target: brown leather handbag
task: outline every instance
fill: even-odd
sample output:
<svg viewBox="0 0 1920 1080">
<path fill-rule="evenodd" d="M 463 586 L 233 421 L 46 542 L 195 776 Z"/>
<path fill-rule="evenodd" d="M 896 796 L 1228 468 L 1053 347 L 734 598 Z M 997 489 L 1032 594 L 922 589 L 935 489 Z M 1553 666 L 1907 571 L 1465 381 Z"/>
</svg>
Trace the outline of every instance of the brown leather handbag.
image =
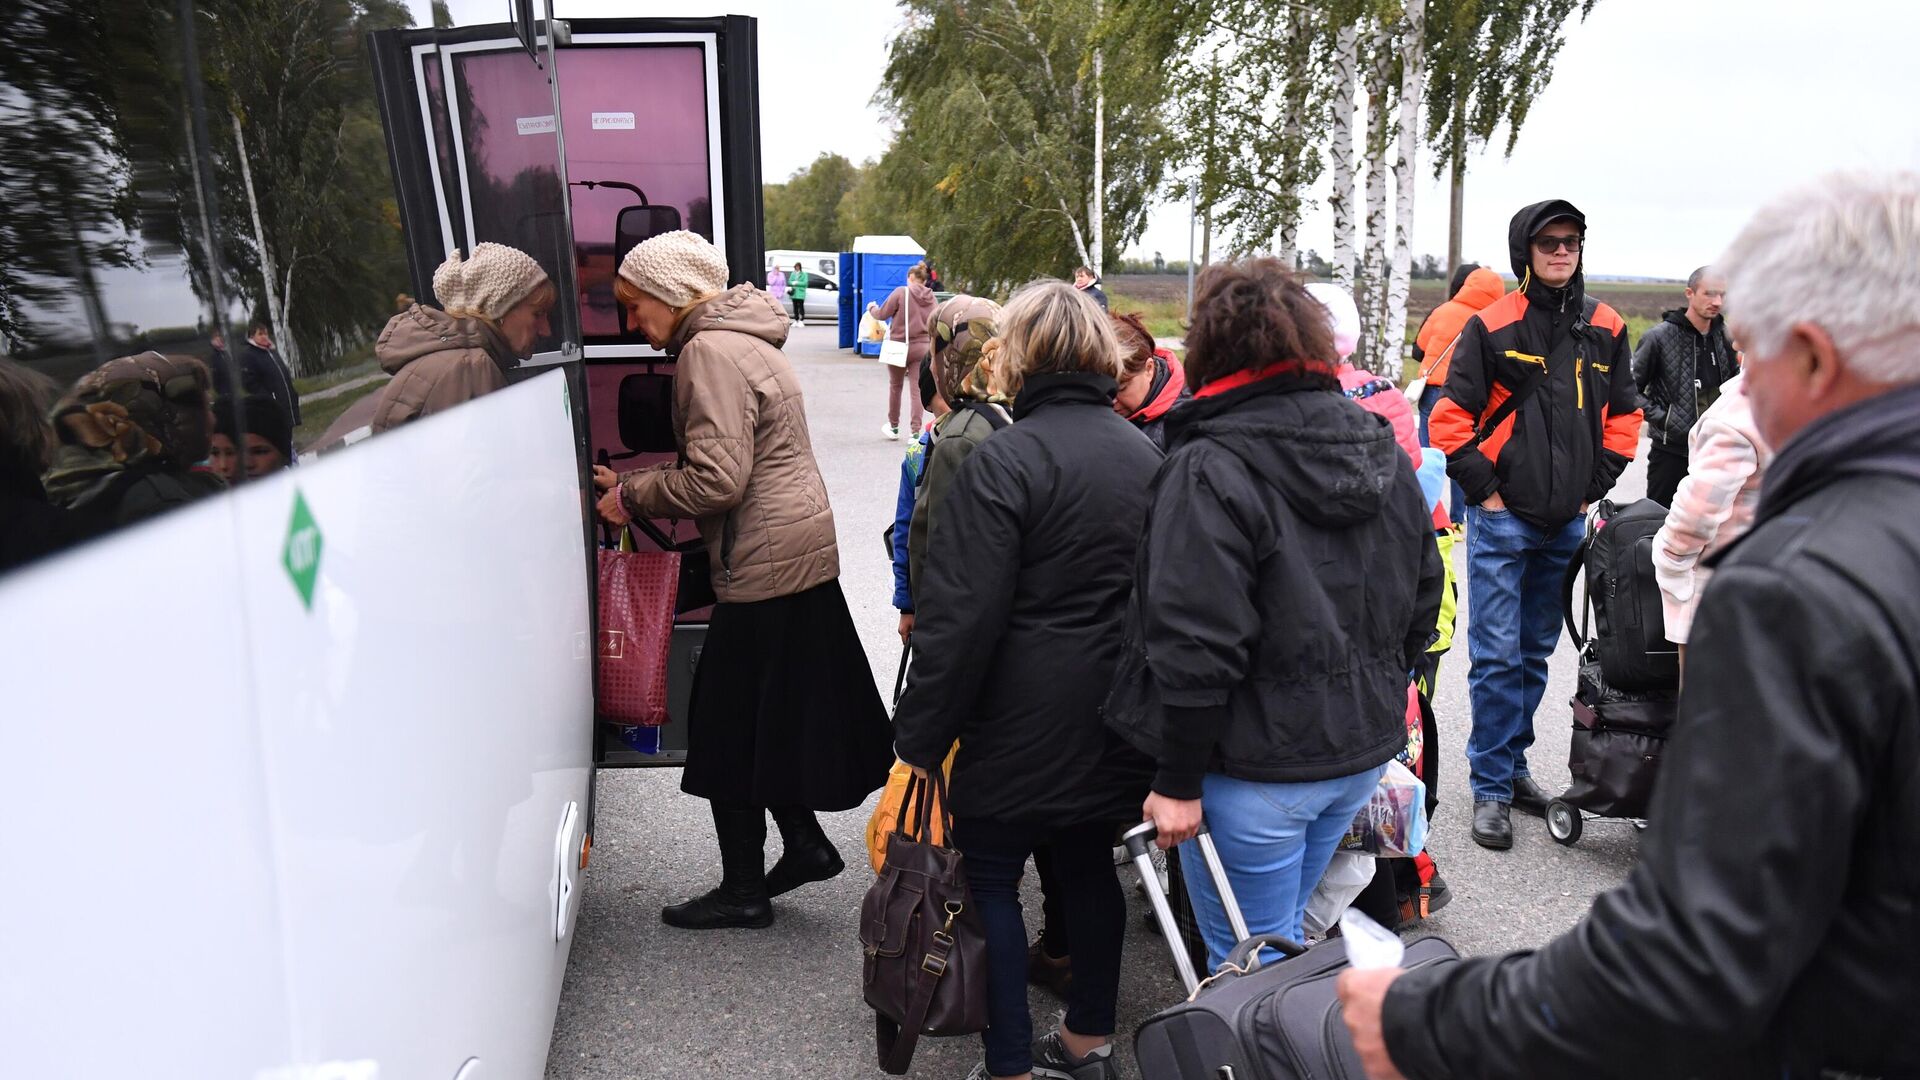
<svg viewBox="0 0 1920 1080">
<path fill-rule="evenodd" d="M 945 838 L 953 835 L 943 774 L 935 769 L 929 779 L 913 778 L 902 801 L 896 829 L 889 835 L 885 867 L 862 901 L 860 936 L 865 955 L 863 978 L 865 1000 L 876 1012 L 876 1042 L 880 1067 L 889 1075 L 906 1073 L 920 1035 L 952 1036 L 976 1033 L 987 1027 L 986 942 L 970 896 L 962 856 L 957 850 L 930 842 L 936 803 Z M 918 806 L 910 828 L 909 809 Z"/>
</svg>

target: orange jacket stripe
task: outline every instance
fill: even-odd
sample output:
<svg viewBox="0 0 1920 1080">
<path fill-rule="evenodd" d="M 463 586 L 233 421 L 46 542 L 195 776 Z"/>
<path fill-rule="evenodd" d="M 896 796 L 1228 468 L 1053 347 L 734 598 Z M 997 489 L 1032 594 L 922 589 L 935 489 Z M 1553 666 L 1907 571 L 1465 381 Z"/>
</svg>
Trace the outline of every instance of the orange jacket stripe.
<svg viewBox="0 0 1920 1080">
<path fill-rule="evenodd" d="M 1450 456 L 1473 438 L 1475 419 L 1468 411 L 1449 397 L 1442 396 L 1437 401 L 1429 417 L 1429 438 L 1431 445 Z"/>
<path fill-rule="evenodd" d="M 1639 434 L 1643 419 L 1642 410 L 1636 408 L 1632 412 L 1616 415 L 1608 411 L 1603 431 L 1603 448 L 1630 460 L 1636 455 Z"/>
</svg>

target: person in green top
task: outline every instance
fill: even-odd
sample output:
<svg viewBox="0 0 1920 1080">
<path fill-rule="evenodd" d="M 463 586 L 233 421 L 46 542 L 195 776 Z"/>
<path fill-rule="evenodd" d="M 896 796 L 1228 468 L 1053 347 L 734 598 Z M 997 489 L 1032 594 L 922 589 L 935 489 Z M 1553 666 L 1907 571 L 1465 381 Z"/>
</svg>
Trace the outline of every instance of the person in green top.
<svg viewBox="0 0 1920 1080">
<path fill-rule="evenodd" d="M 787 287 L 793 303 L 794 322 L 803 324 L 805 319 L 804 308 L 809 282 L 809 276 L 801 262 L 794 265 L 794 272 L 787 278 Z"/>
</svg>

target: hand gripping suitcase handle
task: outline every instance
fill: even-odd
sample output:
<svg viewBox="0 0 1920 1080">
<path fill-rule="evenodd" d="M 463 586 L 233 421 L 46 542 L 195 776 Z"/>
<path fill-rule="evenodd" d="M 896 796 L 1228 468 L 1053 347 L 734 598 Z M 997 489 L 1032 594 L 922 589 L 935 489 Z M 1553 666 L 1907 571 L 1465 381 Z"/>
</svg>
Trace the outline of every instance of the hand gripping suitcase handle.
<svg viewBox="0 0 1920 1080">
<path fill-rule="evenodd" d="M 1157 839 L 1157 830 L 1152 822 L 1144 822 L 1123 834 L 1122 842 L 1138 869 L 1157 921 L 1174 957 L 1175 964 L 1190 995 L 1197 992 L 1201 981 L 1184 946 L 1167 897 L 1152 863 L 1151 854 Z M 1250 940 L 1248 928 L 1206 824 L 1202 822 L 1195 839 L 1220 898 L 1236 941 L 1243 944 Z"/>
</svg>

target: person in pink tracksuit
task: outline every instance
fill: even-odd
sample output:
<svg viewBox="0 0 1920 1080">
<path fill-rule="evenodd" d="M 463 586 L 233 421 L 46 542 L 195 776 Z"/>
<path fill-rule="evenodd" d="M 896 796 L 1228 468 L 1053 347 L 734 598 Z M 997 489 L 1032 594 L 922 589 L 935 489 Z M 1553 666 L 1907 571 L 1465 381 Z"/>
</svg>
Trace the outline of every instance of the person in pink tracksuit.
<svg viewBox="0 0 1920 1080">
<path fill-rule="evenodd" d="M 1664 525 L 1656 535 L 1653 552 L 1655 572 L 1662 599 L 1667 638 L 1685 648 L 1693 616 L 1712 571 L 1700 565 L 1705 557 L 1726 547 L 1750 528 L 1760 497 L 1761 481 L 1773 453 L 1756 428 L 1743 377 L 1737 376 L 1723 386 L 1720 398 L 1702 415 L 1689 434 L 1689 472 L 1679 485 Z"/>
</svg>

